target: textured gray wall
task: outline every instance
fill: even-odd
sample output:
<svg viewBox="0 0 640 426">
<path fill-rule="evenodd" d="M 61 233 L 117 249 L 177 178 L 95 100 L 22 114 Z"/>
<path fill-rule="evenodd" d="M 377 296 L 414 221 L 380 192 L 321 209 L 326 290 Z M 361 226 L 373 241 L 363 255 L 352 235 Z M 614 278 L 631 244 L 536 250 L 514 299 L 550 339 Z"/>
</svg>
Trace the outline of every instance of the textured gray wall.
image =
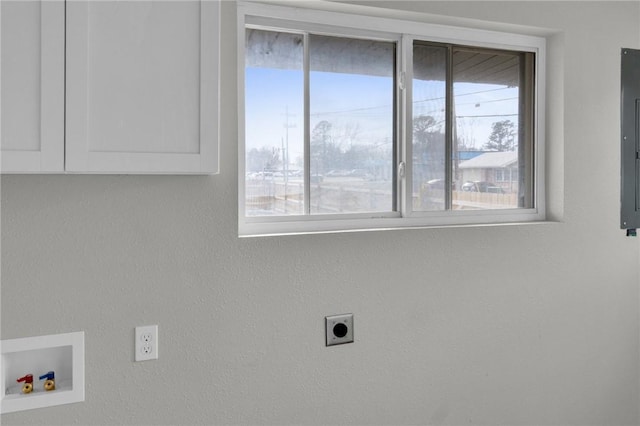
<svg viewBox="0 0 640 426">
<path fill-rule="evenodd" d="M 2 339 L 83 330 L 86 334 L 86 402 L 1 416 L 4 424 L 513 424 L 637 424 L 639 420 L 639 242 L 619 231 L 619 48 L 640 47 L 638 3 L 588 2 L 493 3 L 374 2 L 376 8 L 390 7 L 558 29 L 550 53 L 549 125 L 551 204 L 556 224 L 411 230 L 245 239 L 237 239 L 237 192 L 235 4 L 223 1 L 221 175 L 206 177 L 148 176 L 2 176 Z M 356 344 L 324 348 L 323 316 L 354 311 Z M 160 360 L 133 363 L 133 327 L 157 323 L 160 327 Z"/>
</svg>

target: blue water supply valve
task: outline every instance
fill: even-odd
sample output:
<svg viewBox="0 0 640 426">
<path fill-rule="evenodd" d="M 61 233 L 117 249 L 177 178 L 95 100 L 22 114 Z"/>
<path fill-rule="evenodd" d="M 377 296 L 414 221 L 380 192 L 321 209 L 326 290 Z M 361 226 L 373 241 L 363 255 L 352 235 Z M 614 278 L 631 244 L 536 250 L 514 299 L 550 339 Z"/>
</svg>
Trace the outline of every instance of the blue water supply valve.
<svg viewBox="0 0 640 426">
<path fill-rule="evenodd" d="M 54 371 L 49 371 L 49 372 L 39 377 L 40 380 L 54 380 L 55 378 L 55 376 Z"/>
<path fill-rule="evenodd" d="M 55 390 L 55 380 L 54 382 L 55 376 L 54 371 L 49 371 L 49 372 L 39 377 L 40 380 L 45 380 L 44 385 L 45 392 L 46 391 L 50 391 Z"/>
</svg>

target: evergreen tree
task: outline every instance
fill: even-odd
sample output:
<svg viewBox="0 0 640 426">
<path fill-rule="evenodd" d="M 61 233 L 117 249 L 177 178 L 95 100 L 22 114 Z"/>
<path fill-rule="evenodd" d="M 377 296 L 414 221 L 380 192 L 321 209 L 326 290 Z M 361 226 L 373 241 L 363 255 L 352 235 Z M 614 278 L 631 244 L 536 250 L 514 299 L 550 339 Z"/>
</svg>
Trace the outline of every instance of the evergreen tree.
<svg viewBox="0 0 640 426">
<path fill-rule="evenodd" d="M 494 122 L 492 125 L 492 132 L 487 143 L 484 144 L 483 148 L 490 151 L 513 151 L 515 148 L 515 126 L 513 122 L 509 120 L 504 120 L 502 121 Z"/>
</svg>

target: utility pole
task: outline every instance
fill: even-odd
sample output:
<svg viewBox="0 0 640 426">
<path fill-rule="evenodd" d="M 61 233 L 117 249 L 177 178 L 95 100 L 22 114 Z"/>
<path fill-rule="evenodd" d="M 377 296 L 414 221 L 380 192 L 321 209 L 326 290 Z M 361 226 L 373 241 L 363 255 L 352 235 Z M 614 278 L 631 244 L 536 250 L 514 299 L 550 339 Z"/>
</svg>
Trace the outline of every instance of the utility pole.
<svg viewBox="0 0 640 426">
<path fill-rule="evenodd" d="M 288 105 L 285 108 L 285 121 L 283 125 L 285 129 L 285 145 L 284 149 L 283 160 L 285 172 L 285 182 L 289 181 L 288 180 L 289 154 L 289 128 L 295 128 L 296 124 L 290 122 L 290 117 L 294 116 L 288 112 Z"/>
<path fill-rule="evenodd" d="M 289 129 L 296 127 L 295 123 L 290 123 L 289 119 L 290 115 L 288 111 L 288 106 L 285 106 L 285 120 L 284 124 L 285 132 L 285 140 L 283 148 L 283 171 L 285 187 L 284 189 L 285 199 L 285 213 L 287 210 L 288 181 L 289 173 Z"/>
</svg>

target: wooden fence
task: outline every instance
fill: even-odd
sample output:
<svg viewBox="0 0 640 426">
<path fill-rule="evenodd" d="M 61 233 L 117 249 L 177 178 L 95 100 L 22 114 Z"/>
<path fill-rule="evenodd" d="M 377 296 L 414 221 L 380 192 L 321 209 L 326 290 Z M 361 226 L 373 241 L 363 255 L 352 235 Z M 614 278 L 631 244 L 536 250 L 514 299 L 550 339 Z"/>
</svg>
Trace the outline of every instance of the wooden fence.
<svg viewBox="0 0 640 426">
<path fill-rule="evenodd" d="M 324 182 L 311 184 L 311 213 L 321 214 L 388 211 L 392 210 L 392 192 L 390 183 L 357 181 L 353 182 Z M 304 186 L 301 181 L 285 182 L 272 180 L 247 181 L 245 192 L 245 207 L 249 215 L 275 214 L 274 215 L 304 214 Z M 517 207 L 517 194 L 513 193 L 503 194 L 460 191 L 452 191 L 452 205 L 454 210 L 465 209 L 500 209 Z M 416 211 L 442 210 L 444 206 L 444 190 L 431 190 L 427 191 L 423 189 L 413 195 L 413 206 Z"/>
</svg>

